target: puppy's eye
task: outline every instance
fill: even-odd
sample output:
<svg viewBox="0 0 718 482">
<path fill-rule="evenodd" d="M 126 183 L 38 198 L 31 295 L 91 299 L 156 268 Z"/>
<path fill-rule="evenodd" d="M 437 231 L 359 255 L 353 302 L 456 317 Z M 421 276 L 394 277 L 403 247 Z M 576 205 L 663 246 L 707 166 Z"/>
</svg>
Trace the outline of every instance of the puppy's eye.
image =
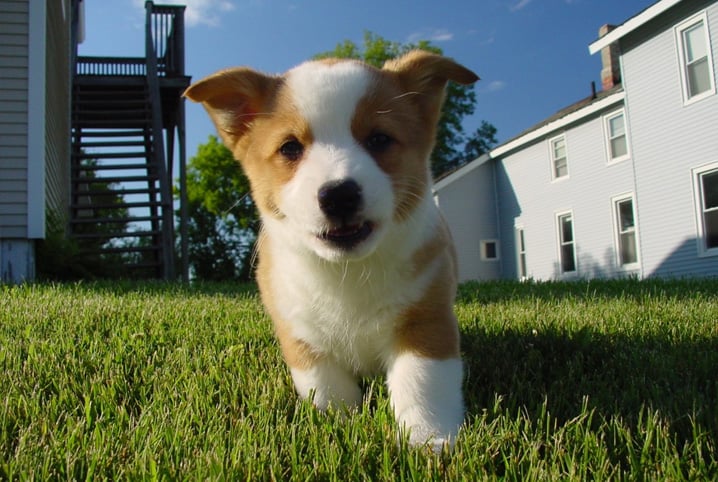
<svg viewBox="0 0 718 482">
<path fill-rule="evenodd" d="M 372 153 L 380 153 L 384 151 L 394 143 L 394 139 L 388 135 L 381 132 L 377 132 L 370 135 L 365 141 L 365 146 L 368 151 Z"/>
<path fill-rule="evenodd" d="M 296 139 L 290 139 L 285 142 L 280 146 L 279 152 L 283 157 L 290 161 L 297 161 L 302 155 L 304 150 L 304 146 Z"/>
</svg>

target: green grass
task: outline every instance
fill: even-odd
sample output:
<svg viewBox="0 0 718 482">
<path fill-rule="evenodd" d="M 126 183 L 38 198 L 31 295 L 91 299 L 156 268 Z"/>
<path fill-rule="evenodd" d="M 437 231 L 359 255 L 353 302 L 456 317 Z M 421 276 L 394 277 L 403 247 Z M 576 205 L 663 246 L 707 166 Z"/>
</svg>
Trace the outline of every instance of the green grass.
<svg viewBox="0 0 718 482">
<path fill-rule="evenodd" d="M 0 286 L 0 479 L 287 480 L 475 480 L 504 478 L 510 480 L 596 479 L 667 480 L 718 479 L 718 281 L 622 281 L 565 283 L 491 283 L 462 285 L 457 302 L 465 364 L 466 425 L 452 455 L 437 456 L 396 442 L 396 429 L 381 378 L 364 382 L 368 393 L 363 410 L 349 414 L 322 414 L 297 398 L 255 290 L 250 286 L 216 285 L 180 286 L 148 283 Z"/>
</svg>

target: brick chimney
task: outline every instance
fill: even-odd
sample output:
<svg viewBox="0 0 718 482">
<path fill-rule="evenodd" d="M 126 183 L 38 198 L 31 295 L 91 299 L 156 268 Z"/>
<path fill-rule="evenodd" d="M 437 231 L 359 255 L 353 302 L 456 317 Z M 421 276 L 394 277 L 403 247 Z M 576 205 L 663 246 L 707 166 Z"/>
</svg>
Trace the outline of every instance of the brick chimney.
<svg viewBox="0 0 718 482">
<path fill-rule="evenodd" d="M 620 53 L 618 43 L 614 42 L 602 49 L 601 52 L 602 67 L 601 74 L 602 90 L 608 90 L 621 83 L 621 77 L 619 61 Z M 604 36 L 617 27 L 607 24 L 600 27 L 599 32 L 599 38 Z"/>
</svg>

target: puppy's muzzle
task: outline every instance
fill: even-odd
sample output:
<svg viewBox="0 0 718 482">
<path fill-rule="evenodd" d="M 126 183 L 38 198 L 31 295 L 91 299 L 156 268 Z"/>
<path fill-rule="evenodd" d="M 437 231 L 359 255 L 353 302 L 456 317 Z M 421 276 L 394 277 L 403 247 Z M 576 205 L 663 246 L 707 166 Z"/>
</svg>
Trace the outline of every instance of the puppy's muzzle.
<svg viewBox="0 0 718 482">
<path fill-rule="evenodd" d="M 319 237 L 337 248 L 346 249 L 351 249 L 369 237 L 375 227 L 370 221 L 362 219 L 359 214 L 363 205 L 363 198 L 361 186 L 354 179 L 346 179 L 326 183 L 319 188 L 317 195 L 319 206 L 329 222 L 330 226 Z"/>
</svg>

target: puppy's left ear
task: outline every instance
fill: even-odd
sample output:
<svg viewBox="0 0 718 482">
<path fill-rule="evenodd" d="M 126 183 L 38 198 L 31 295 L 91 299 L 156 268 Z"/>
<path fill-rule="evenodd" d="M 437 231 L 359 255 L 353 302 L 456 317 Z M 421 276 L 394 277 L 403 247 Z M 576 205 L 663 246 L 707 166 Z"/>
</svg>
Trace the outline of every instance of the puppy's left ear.
<svg viewBox="0 0 718 482">
<path fill-rule="evenodd" d="M 445 88 L 448 81 L 452 81 L 465 85 L 472 84 L 480 79 L 475 73 L 451 59 L 446 57 L 421 50 L 412 50 L 401 57 L 386 62 L 382 69 L 397 74 L 402 85 L 408 92 L 419 94 L 416 98 L 421 103 L 434 110 L 437 115 L 443 101 Z"/>
<path fill-rule="evenodd" d="M 226 146 L 231 150 L 235 148 L 240 139 L 248 132 L 255 118 L 263 113 L 281 81 L 280 78 L 266 75 L 247 68 L 240 67 L 220 71 L 193 84 L 184 91 L 184 96 L 196 102 L 201 102 L 209 114 Z"/>
</svg>

